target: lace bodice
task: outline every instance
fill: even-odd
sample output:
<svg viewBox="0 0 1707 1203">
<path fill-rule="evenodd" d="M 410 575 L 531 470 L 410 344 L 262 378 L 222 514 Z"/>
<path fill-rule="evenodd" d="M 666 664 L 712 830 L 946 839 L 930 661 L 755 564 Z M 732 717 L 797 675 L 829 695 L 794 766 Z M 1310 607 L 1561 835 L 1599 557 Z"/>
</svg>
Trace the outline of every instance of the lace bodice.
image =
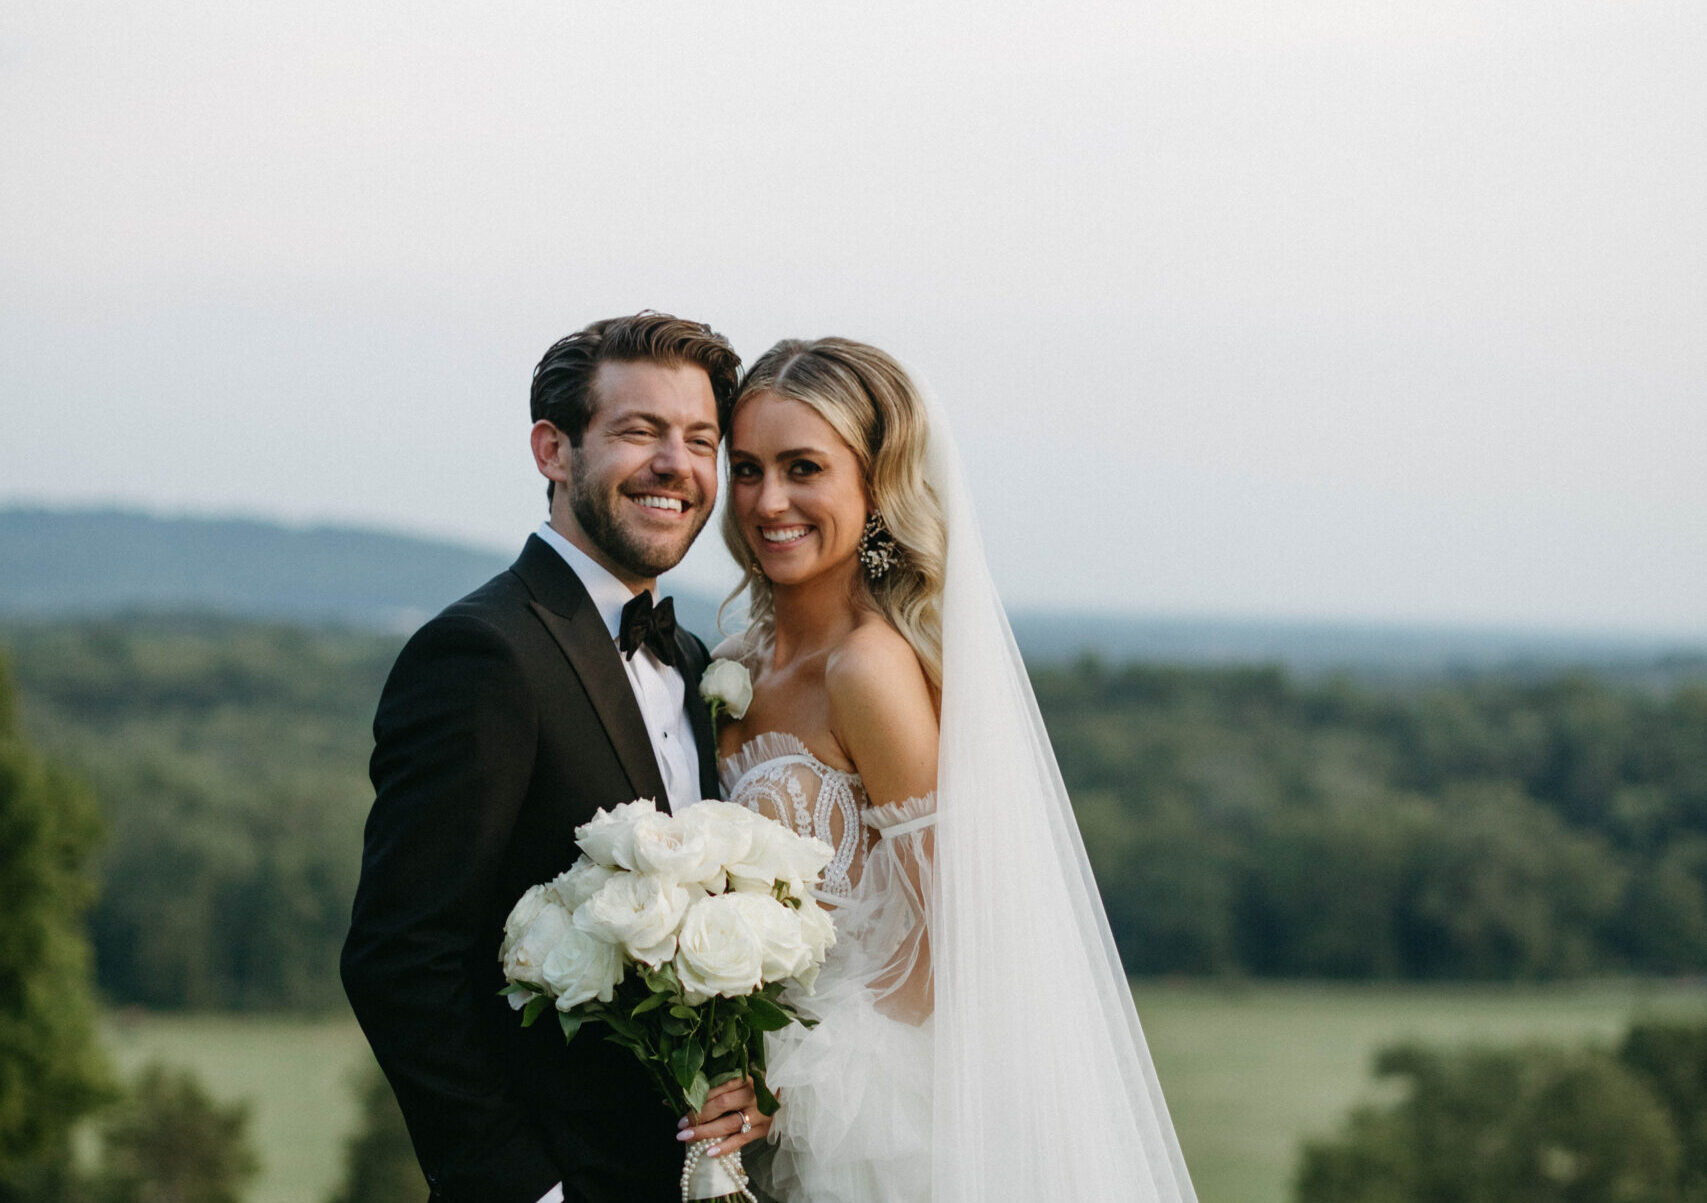
<svg viewBox="0 0 1707 1203">
<path fill-rule="evenodd" d="M 817 893 L 823 901 L 834 904 L 849 900 L 860 880 L 869 854 L 877 838 L 929 821 L 934 815 L 933 795 L 872 807 L 857 773 L 836 769 L 813 755 L 801 739 L 785 731 L 756 735 L 720 764 L 720 780 L 730 800 L 783 823 L 798 833 L 813 836 L 830 845 L 834 852 Z"/>
</svg>

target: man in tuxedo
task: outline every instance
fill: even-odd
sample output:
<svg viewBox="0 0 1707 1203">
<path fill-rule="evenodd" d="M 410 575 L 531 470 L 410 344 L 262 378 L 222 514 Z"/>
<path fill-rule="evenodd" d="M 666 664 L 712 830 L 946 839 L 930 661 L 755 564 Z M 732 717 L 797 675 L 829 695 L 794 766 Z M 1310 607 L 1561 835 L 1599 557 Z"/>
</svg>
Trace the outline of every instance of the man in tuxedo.
<svg viewBox="0 0 1707 1203">
<path fill-rule="evenodd" d="M 717 490 L 716 450 L 737 383 L 739 360 L 725 339 L 700 324 L 650 312 L 595 323 L 550 347 L 533 375 L 531 443 L 537 469 L 548 479 L 549 516 L 512 567 L 429 621 L 407 642 L 388 679 L 376 714 L 371 776 L 376 791 L 341 972 L 352 1006 L 397 1096 L 434 1199 L 449 1203 L 660 1203 L 676 1194 L 681 1161 L 675 1125 L 632 1054 L 587 1032 L 568 1045 L 554 1022 L 525 1029 L 504 998 L 498 956 L 504 918 L 524 890 L 569 868 L 578 854 L 572 831 L 601 808 L 644 797 L 677 810 L 716 792 L 713 728 L 696 686 L 708 656 L 701 641 L 675 628 L 668 600 L 653 606 L 656 576 L 678 563 L 712 512 Z M 748 1095 L 729 1101 L 758 1119 Z"/>
</svg>

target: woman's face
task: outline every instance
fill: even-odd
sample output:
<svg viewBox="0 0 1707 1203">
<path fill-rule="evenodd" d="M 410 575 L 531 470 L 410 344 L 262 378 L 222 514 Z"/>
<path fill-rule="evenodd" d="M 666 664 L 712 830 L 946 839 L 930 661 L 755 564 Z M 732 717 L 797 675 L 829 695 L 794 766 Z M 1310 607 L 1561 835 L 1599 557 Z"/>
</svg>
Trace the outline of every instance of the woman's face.
<svg viewBox="0 0 1707 1203">
<path fill-rule="evenodd" d="M 857 568 L 856 554 L 868 512 L 865 484 L 855 452 L 808 404 L 761 392 L 743 401 L 734 414 L 730 445 L 730 504 L 744 539 L 762 571 L 775 586 L 804 584 L 828 573 L 852 574 Z"/>
</svg>

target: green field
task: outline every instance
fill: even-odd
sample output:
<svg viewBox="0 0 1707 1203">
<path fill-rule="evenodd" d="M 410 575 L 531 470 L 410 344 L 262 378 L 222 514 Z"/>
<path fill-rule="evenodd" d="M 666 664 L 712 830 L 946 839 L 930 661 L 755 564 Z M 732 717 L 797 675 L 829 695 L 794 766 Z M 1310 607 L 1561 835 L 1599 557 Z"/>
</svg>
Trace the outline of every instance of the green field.
<svg viewBox="0 0 1707 1203">
<path fill-rule="evenodd" d="M 1348 1105 L 1374 1093 L 1367 1072 L 1373 1050 L 1398 1039 L 1420 1039 L 1438 1043 L 1613 1042 L 1633 1017 L 1707 1017 L 1707 985 L 1616 982 L 1554 987 L 1258 985 L 1240 988 L 1144 983 L 1135 988 L 1139 1009 L 1199 1194 L 1205 1203 L 1283 1203 L 1300 1139 L 1331 1132 Z M 322 1203 L 340 1173 L 342 1135 L 354 1112 L 348 1081 L 368 1056 L 353 1021 L 217 1016 L 157 1016 L 128 1013 L 108 1020 L 106 1038 L 123 1070 L 155 1058 L 193 1067 L 218 1097 L 253 1101 L 253 1129 L 265 1164 L 252 1203 Z"/>
</svg>

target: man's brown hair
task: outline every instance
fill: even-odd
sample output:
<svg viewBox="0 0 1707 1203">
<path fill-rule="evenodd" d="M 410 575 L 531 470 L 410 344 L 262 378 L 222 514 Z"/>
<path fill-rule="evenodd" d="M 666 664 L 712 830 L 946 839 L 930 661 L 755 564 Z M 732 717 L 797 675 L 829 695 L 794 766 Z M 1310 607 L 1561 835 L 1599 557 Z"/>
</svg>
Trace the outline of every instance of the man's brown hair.
<svg viewBox="0 0 1707 1203">
<path fill-rule="evenodd" d="M 739 377 L 740 359 L 726 339 L 704 324 L 649 310 L 634 315 L 597 321 L 551 345 L 533 372 L 531 396 L 532 421 L 548 420 L 568 437 L 572 446 L 579 447 L 596 408 L 593 381 L 598 365 L 608 361 L 653 363 L 666 367 L 696 365 L 706 372 L 712 388 L 720 427 L 726 427 Z"/>
</svg>

